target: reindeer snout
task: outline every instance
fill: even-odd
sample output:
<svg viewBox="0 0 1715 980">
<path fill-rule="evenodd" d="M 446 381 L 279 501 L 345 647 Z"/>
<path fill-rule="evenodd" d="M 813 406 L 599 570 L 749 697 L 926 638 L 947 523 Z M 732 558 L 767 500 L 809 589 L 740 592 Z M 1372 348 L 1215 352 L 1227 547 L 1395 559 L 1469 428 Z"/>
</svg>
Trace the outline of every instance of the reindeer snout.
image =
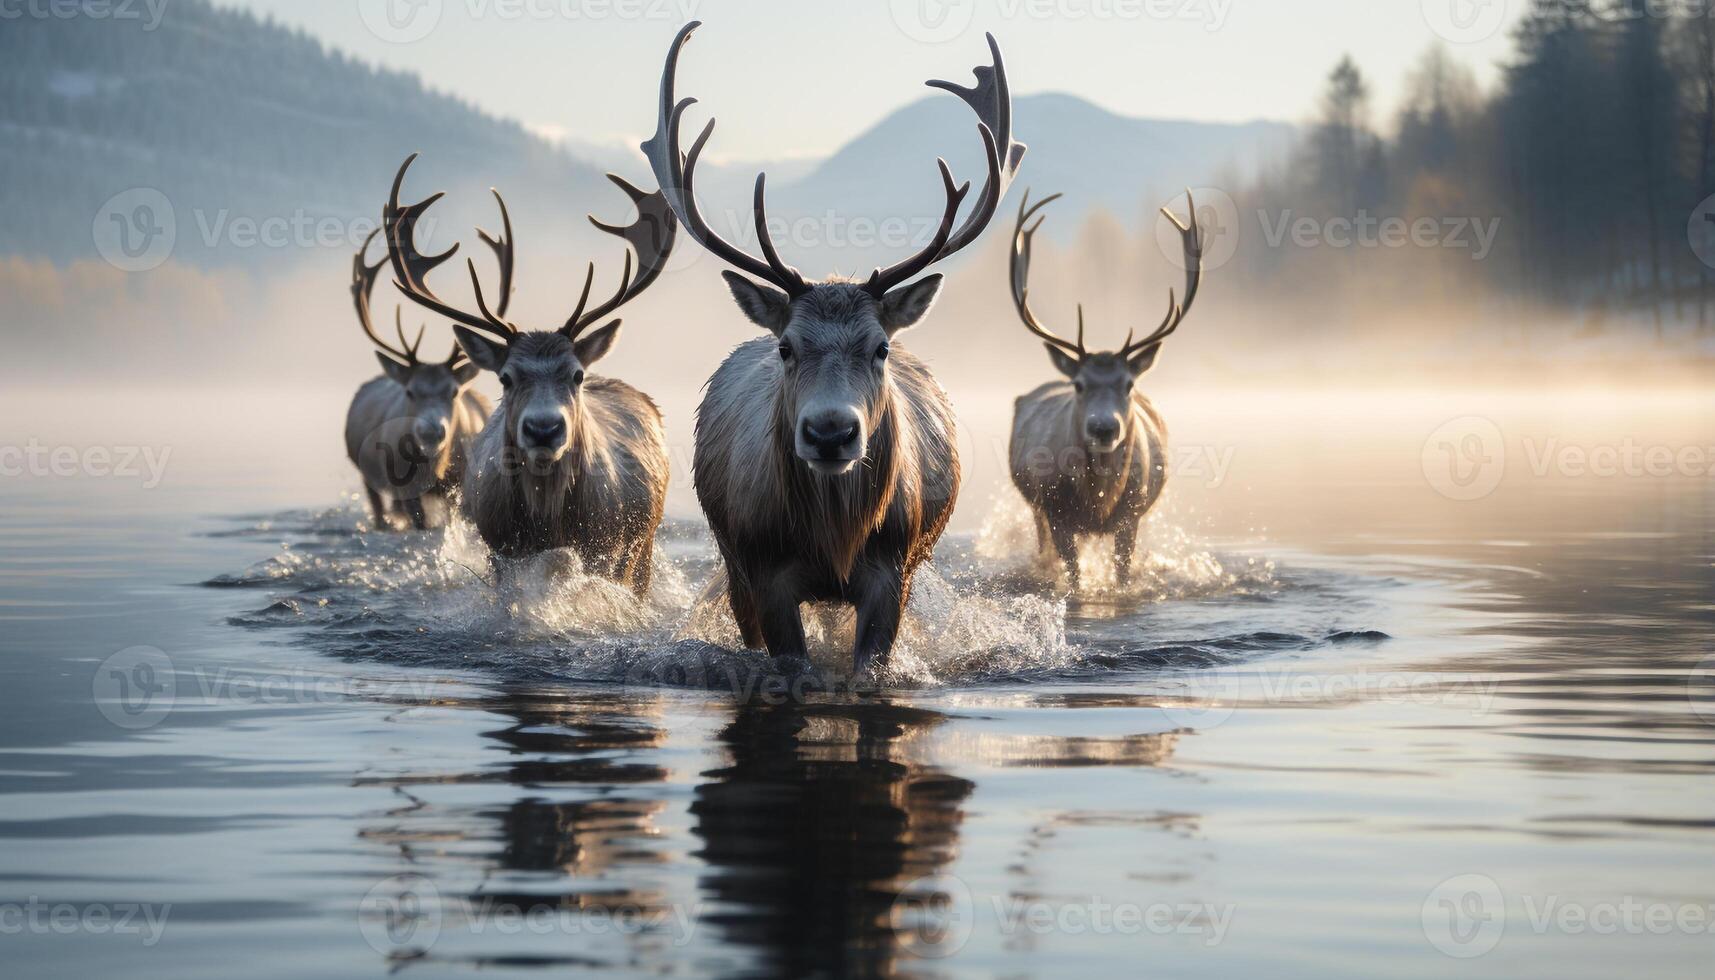
<svg viewBox="0 0 1715 980">
<path fill-rule="evenodd" d="M 1121 420 L 1116 416 L 1103 416 L 1089 419 L 1086 423 L 1086 433 L 1091 443 L 1100 448 L 1110 448 L 1118 443 L 1122 430 Z"/>
<path fill-rule="evenodd" d="M 527 418 L 521 421 L 520 426 L 521 441 L 530 449 L 555 449 L 560 446 L 566 436 L 566 424 L 563 418 L 556 416 L 539 418 Z"/>
<path fill-rule="evenodd" d="M 416 435 L 420 443 L 430 446 L 439 446 L 445 442 L 448 434 L 447 422 L 443 419 L 419 420 L 416 426 Z"/>
<path fill-rule="evenodd" d="M 829 412 L 805 418 L 802 423 L 801 434 L 803 442 L 825 460 L 845 460 L 853 458 L 851 452 L 855 449 L 861 430 L 861 424 L 855 414 L 847 412 Z"/>
</svg>

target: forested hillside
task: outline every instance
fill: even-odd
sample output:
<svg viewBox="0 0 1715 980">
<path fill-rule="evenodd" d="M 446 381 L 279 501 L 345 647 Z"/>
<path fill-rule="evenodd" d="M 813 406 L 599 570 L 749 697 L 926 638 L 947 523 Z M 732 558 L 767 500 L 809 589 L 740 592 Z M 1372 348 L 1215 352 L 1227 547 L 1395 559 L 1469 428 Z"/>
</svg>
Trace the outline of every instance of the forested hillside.
<svg viewBox="0 0 1715 980">
<path fill-rule="evenodd" d="M 424 151 L 415 188 L 465 177 L 482 185 L 497 184 L 535 208 L 562 209 L 579 224 L 600 174 L 528 133 L 520 125 L 486 115 L 452 97 L 428 90 L 417 77 L 360 64 L 300 33 L 198 0 L 176 0 L 152 31 L 142 19 L 22 18 L 7 20 L 0 35 L 0 252 L 64 260 L 93 255 L 92 226 L 105 201 L 123 191 L 143 186 L 161 191 L 174 206 L 179 231 L 175 259 L 197 264 L 264 261 L 271 249 L 232 247 L 230 230 L 237 219 L 313 222 L 326 218 L 347 222 L 378 213 L 387 182 L 407 152 Z M 473 205 L 463 196 L 448 202 L 449 216 Z"/>
</svg>

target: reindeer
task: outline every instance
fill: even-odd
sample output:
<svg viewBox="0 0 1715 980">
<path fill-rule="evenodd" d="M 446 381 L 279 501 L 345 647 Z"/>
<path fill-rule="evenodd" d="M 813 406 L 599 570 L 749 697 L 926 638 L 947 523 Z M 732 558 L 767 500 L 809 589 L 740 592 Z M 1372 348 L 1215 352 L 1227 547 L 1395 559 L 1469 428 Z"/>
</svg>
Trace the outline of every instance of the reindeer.
<svg viewBox="0 0 1715 980">
<path fill-rule="evenodd" d="M 439 255 L 423 255 L 414 244 L 417 224 L 442 193 L 410 205 L 400 204 L 399 193 L 415 154 L 398 171 L 386 210 L 389 252 L 399 289 L 414 301 L 454 321 L 457 342 L 477 367 L 498 374 L 503 390 L 501 404 L 474 445 L 463 486 L 462 507 L 490 549 L 498 576 L 513 561 L 552 549 L 569 548 L 581 558 L 586 569 L 628 586 L 641 598 L 649 591 L 654 534 L 662 518 L 669 475 L 668 452 L 660 413 L 652 399 L 621 381 L 587 375 L 587 370 L 613 349 L 621 320 L 588 330 L 644 292 L 659 276 L 670 256 L 677 224 L 661 193 L 646 194 L 615 175 L 608 176 L 638 208 L 637 222 L 623 228 L 590 219 L 597 228 L 628 243 L 619 289 L 607 301 L 589 306 L 596 267 L 592 261 L 576 309 L 558 331 L 523 331 L 489 309 L 473 261 L 468 262 L 478 315 L 458 309 L 440 300 L 426 283 L 425 275 L 455 255 L 457 246 Z M 506 227 L 500 310 L 504 310 L 511 274 L 511 229 Z M 479 231 L 491 248 L 501 240 Z"/>
<path fill-rule="evenodd" d="M 1044 326 L 1030 310 L 1028 281 L 1033 238 L 1045 217 L 1029 223 L 1058 193 L 1030 206 L 1028 191 L 1021 203 L 1011 249 L 1011 289 L 1017 311 L 1027 329 L 1045 343 L 1050 359 L 1067 380 L 1047 383 L 1016 400 L 1009 454 L 1013 481 L 1036 515 L 1039 551 L 1056 553 L 1065 566 L 1073 592 L 1081 587 L 1076 538 L 1082 535 L 1113 535 L 1117 579 L 1128 583 L 1139 524 L 1160 497 L 1166 481 L 1167 428 L 1149 399 L 1136 390 L 1136 379 L 1153 367 L 1164 340 L 1176 331 L 1196 300 L 1202 273 L 1203 242 L 1189 190 L 1189 224 L 1181 223 L 1167 207 L 1161 211 L 1181 233 L 1187 277 L 1182 306 L 1170 291 L 1167 315 L 1158 329 L 1135 342 L 1130 334 L 1120 351 L 1091 353 L 1085 349 L 1083 308 L 1078 306 L 1078 342 L 1069 343 Z"/>
<path fill-rule="evenodd" d="M 771 335 L 740 344 L 710 379 L 695 422 L 694 484 L 726 567 L 729 602 L 746 646 L 779 657 L 803 658 L 807 651 L 799 604 L 808 601 L 836 601 L 856 607 L 855 670 L 886 659 L 893 646 L 916 568 L 929 557 L 955 505 L 961 477 L 953 409 L 925 364 L 893 342 L 900 332 L 924 319 L 943 284 L 939 274 L 913 281 L 919 274 L 974 242 L 992 218 L 1026 148 L 1012 141 L 1010 98 L 1000 50 L 990 36 L 993 65 L 977 68 L 977 85 L 967 89 L 942 80 L 927 83 L 957 95 L 977 111 L 989 172 L 971 215 L 955 230 L 953 224 L 971 184 L 956 187 L 947 163 L 938 162 L 947 202 L 933 241 L 922 252 L 859 281 L 834 278 L 813 284 L 781 260 L 767 230 L 764 174 L 755 183 L 753 213 L 762 259 L 752 256 L 716 234 L 699 212 L 693 191 L 697 161 L 715 126 L 711 119 L 686 156 L 679 151 L 682 113 L 696 100 L 674 101 L 680 51 L 700 24 L 693 21 L 679 33 L 668 54 L 661 85 L 657 133 L 641 146 L 673 210 L 692 238 L 721 259 L 769 287 L 731 271 L 722 273 L 742 313 Z"/>
<path fill-rule="evenodd" d="M 375 526 L 386 528 L 393 509 L 403 510 L 415 528 L 424 530 L 430 521 L 425 501 L 436 500 L 441 506 L 462 479 L 469 447 L 491 410 L 486 398 L 469 388 L 479 372 L 455 343 L 447 361 L 426 363 L 417 356 L 424 336 L 421 329 L 414 343 L 406 341 L 400 310 L 396 309 L 397 348 L 378 335 L 371 318 L 372 289 L 386 260 L 368 266 L 363 259 L 378 231 L 372 232 L 354 258 L 351 289 L 360 325 L 374 346 L 384 373 L 361 386 L 348 411 L 344 434 L 349 458 L 362 474 Z"/>
</svg>

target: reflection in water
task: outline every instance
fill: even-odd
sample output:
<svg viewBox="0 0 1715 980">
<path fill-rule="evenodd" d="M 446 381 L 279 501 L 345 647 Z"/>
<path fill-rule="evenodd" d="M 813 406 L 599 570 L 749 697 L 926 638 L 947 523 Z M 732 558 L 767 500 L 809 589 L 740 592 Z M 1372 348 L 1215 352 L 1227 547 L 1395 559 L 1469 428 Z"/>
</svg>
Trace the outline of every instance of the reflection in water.
<svg viewBox="0 0 1715 980">
<path fill-rule="evenodd" d="M 710 867 L 702 882 L 720 909 L 705 916 L 729 943 L 757 949 L 769 974 L 875 975 L 893 973 L 901 945 L 892 914 L 903 885 L 946 866 L 955 853 L 964 804 L 975 785 L 937 768 L 910 761 L 912 744 L 947 719 L 939 712 L 889 703 L 828 703 L 805 705 L 743 705 L 719 737 L 729 761 L 696 790 L 694 832 L 705 841 L 700 855 Z"/>
<path fill-rule="evenodd" d="M 611 757 L 659 749 L 667 735 L 655 722 L 660 711 L 647 700 L 548 691 L 504 690 L 494 696 L 438 706 L 503 715 L 513 723 L 482 733 L 505 749 L 507 761 L 469 771 L 398 774 L 359 781 L 392 787 L 410 803 L 387 813 L 389 823 L 364 829 L 364 838 L 394 845 L 415 871 L 445 881 L 450 876 L 433 865 L 452 861 L 475 866 L 478 887 L 453 892 L 444 884 L 436 888 L 434 948 L 410 944 L 417 935 L 408 929 L 387 952 L 392 962 L 453 961 L 484 967 L 576 966 L 595 969 L 617 965 L 590 953 L 584 934 L 593 922 L 602 922 L 601 935 L 648 946 L 651 928 L 670 919 L 664 894 L 637 881 L 637 872 L 665 860 L 648 846 L 666 801 L 645 788 L 668 779 L 665 768 Z M 528 791 L 499 805 L 439 806 L 418 795 L 427 787 L 489 784 Z M 390 907 L 419 908 L 422 887 L 407 878 Z M 475 937 L 478 948 L 466 952 L 466 937 Z M 569 789 L 581 798 L 562 799 Z"/>
</svg>

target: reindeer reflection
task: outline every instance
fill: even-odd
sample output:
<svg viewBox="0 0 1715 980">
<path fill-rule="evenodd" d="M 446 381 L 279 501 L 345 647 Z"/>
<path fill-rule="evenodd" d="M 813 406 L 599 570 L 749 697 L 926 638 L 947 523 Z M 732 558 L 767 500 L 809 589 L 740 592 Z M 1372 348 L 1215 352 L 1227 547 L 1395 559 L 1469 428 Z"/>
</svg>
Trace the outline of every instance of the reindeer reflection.
<svg viewBox="0 0 1715 980">
<path fill-rule="evenodd" d="M 436 914 L 498 920 L 504 916 L 606 913 L 639 921 L 667 918 L 666 899 L 658 890 L 634 886 L 636 869 L 663 860 L 646 843 L 657 836 L 655 820 L 666 805 L 659 786 L 669 778 L 667 770 L 626 756 L 655 749 L 666 741 L 658 702 L 521 689 L 470 699 L 438 698 L 435 706 L 495 713 L 511 722 L 483 734 L 505 751 L 505 760 L 467 771 L 416 772 L 359 780 L 360 784 L 391 786 L 407 802 L 361 832 L 364 839 L 396 846 L 408 869 L 440 883 Z M 483 948 L 475 954 L 439 947 L 427 950 L 402 944 L 391 952 L 395 960 L 455 960 L 476 965 L 613 965 L 575 945 L 578 936 L 547 936 L 545 945 L 521 962 L 516 938 L 496 929 L 493 936 L 510 945 Z M 423 787 L 494 784 L 504 801 L 477 806 L 434 803 Z M 482 887 L 457 897 L 444 886 L 473 866 L 481 870 Z M 620 935 L 622 943 L 646 943 L 646 935 Z"/>
<path fill-rule="evenodd" d="M 940 871 L 954 857 L 963 808 L 975 784 L 911 759 L 912 743 L 946 719 L 940 713 L 896 704 L 856 702 L 741 706 L 720 737 L 730 761 L 697 790 L 695 832 L 706 841 L 700 856 L 712 867 L 701 883 L 718 902 L 734 910 L 712 921 L 727 942 L 760 950 L 767 972 L 777 975 L 888 975 L 896 972 L 904 938 L 894 925 L 894 905 L 908 881 Z"/>
</svg>

